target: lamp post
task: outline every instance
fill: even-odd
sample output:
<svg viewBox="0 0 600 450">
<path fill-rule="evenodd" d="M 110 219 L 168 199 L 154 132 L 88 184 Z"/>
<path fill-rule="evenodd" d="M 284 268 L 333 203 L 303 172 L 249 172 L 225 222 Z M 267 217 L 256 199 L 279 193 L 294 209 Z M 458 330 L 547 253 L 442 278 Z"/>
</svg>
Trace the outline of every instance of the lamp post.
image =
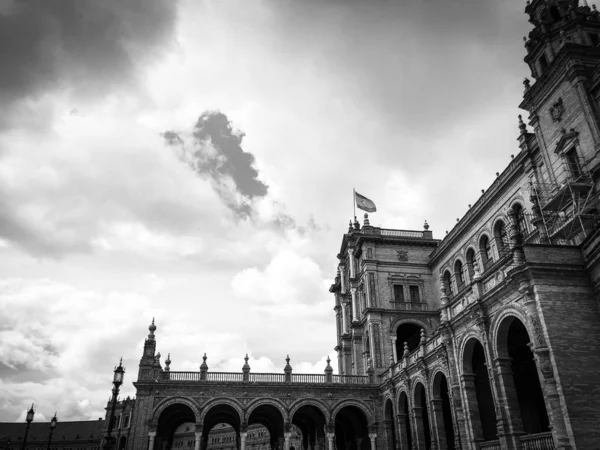
<svg viewBox="0 0 600 450">
<path fill-rule="evenodd" d="M 111 433 L 112 433 L 113 424 L 115 411 L 119 389 L 123 381 L 125 371 L 122 365 L 122 358 L 121 358 L 119 366 L 115 368 L 114 372 L 113 381 L 111 413 L 110 415 L 104 447 L 105 450 L 112 450 L 113 446 Z"/>
<path fill-rule="evenodd" d="M 27 413 L 26 416 L 26 420 L 27 424 L 26 426 L 25 433 L 21 449 L 24 450 L 26 446 L 26 442 L 29 429 L 30 425 L 34 418 L 35 412 L 33 408 L 33 403 L 30 409 Z"/>
<path fill-rule="evenodd" d="M 51 445 L 51 441 L 54 430 L 56 428 L 57 422 L 56 411 L 55 414 L 53 418 L 52 418 L 49 426 L 50 430 L 49 435 L 47 447 L 47 450 L 50 450 Z"/>
</svg>

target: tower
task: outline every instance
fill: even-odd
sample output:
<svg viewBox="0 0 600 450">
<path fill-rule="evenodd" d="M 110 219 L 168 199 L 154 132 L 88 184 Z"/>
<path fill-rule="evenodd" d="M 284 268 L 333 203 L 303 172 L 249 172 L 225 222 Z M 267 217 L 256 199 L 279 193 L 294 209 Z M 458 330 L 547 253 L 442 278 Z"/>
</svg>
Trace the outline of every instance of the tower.
<svg viewBox="0 0 600 450">
<path fill-rule="evenodd" d="M 521 149 L 531 154 L 530 181 L 530 193 L 536 222 L 546 243 L 571 242 L 577 244 L 590 234 L 598 220 L 598 184 L 600 177 L 600 115 L 598 103 L 600 87 L 600 13 L 594 8 L 588 7 L 587 0 L 533 0 L 527 4 L 525 11 L 534 27 L 525 40 L 526 54 L 525 61 L 529 66 L 535 83 L 525 80 L 524 100 L 519 107 L 529 112 L 529 123 L 533 127 L 535 139 L 523 127 L 520 139 Z"/>
<path fill-rule="evenodd" d="M 440 241 L 433 239 L 426 222 L 423 231 L 414 231 L 387 229 L 371 226 L 366 213 L 362 229 L 358 222 L 351 223 L 348 232 L 343 236 L 339 259 L 338 273 L 329 291 L 335 294 L 338 365 L 339 373 L 345 375 L 366 375 L 371 371 L 377 375 L 387 370 L 391 363 L 396 363 L 403 355 L 406 342 L 410 352 L 420 345 L 423 335 L 431 335 L 437 326 L 439 316 L 437 312 L 439 300 L 433 291 L 432 274 L 427 264 L 429 255 Z"/>
<path fill-rule="evenodd" d="M 160 364 L 160 353 L 156 354 L 156 342 L 154 333 L 157 328 L 154 322 L 154 317 L 148 329 L 150 332 L 144 343 L 144 350 L 139 365 L 138 380 L 152 380 L 157 379 L 162 368 Z"/>
</svg>

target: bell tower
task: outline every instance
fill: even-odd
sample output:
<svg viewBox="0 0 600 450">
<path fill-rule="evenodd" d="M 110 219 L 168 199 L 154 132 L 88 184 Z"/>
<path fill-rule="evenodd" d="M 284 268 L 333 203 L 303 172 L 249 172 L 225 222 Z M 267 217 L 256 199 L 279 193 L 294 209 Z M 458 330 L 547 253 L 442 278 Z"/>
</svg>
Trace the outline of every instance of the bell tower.
<svg viewBox="0 0 600 450">
<path fill-rule="evenodd" d="M 524 9 L 534 27 L 524 40 L 527 53 L 524 59 L 531 71 L 534 82 L 526 78 L 524 82 L 525 91 L 521 108 L 529 112 L 529 124 L 535 129 L 532 136 L 522 125 L 522 135 L 530 136 L 522 142 L 521 148 L 531 154 L 530 191 L 532 202 L 540 211 L 536 220 L 543 221 L 549 243 L 563 241 L 579 244 L 592 230 L 598 219 L 598 191 L 600 179 L 600 43 L 600 13 L 585 0 L 531 0 Z"/>
</svg>

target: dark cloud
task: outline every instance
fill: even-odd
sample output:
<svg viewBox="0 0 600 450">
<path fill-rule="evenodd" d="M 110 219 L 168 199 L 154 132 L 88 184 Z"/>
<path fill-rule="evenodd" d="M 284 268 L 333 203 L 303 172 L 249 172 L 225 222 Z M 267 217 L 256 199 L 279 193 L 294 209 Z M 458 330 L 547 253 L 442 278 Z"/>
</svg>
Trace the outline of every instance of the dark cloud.
<svg viewBox="0 0 600 450">
<path fill-rule="evenodd" d="M 191 149 L 187 149 L 184 141 L 177 131 L 165 131 L 162 135 L 168 145 L 182 149 L 180 157 L 201 175 L 208 175 L 213 183 L 215 190 L 224 202 L 234 213 L 238 219 L 250 217 L 253 211 L 251 202 L 253 198 L 267 196 L 268 186 L 258 179 L 259 173 L 254 167 L 255 157 L 242 149 L 242 143 L 244 133 L 234 129 L 226 115 L 217 111 L 207 111 L 202 114 L 195 125 L 192 134 L 193 144 Z M 234 186 L 229 185 L 230 180 Z"/>
<path fill-rule="evenodd" d="M 136 85 L 136 66 L 155 57 L 172 40 L 176 18 L 177 0 L 7 0 L 0 4 L 0 59 L 2 63 L 2 75 L 0 79 L 0 101 L 3 105 L 3 113 L 0 117 L 0 127 L 8 125 L 17 113 L 23 99 L 36 99 L 46 92 L 56 89 L 67 89 L 72 93 L 84 96 L 101 96 L 118 89 L 133 89 Z"/>
</svg>

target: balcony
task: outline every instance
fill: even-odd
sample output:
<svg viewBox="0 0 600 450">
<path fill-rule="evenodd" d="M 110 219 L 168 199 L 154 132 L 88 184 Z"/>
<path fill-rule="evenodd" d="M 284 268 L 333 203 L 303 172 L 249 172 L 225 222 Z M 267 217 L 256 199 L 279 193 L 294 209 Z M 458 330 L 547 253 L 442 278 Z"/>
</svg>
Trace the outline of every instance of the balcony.
<svg viewBox="0 0 600 450">
<path fill-rule="evenodd" d="M 416 311 L 420 312 L 424 311 L 428 311 L 428 304 L 425 302 L 413 302 L 395 301 L 391 301 L 393 309 L 401 311 Z"/>
<path fill-rule="evenodd" d="M 287 384 L 291 383 L 296 384 L 323 384 L 366 385 L 370 384 L 368 376 L 350 375 L 331 375 L 329 382 L 327 374 L 292 374 L 286 379 L 286 373 L 248 373 L 246 381 L 243 372 L 208 372 L 204 373 L 200 372 L 184 371 L 162 371 L 158 381 L 163 382 L 196 383 L 268 383 Z"/>
</svg>

